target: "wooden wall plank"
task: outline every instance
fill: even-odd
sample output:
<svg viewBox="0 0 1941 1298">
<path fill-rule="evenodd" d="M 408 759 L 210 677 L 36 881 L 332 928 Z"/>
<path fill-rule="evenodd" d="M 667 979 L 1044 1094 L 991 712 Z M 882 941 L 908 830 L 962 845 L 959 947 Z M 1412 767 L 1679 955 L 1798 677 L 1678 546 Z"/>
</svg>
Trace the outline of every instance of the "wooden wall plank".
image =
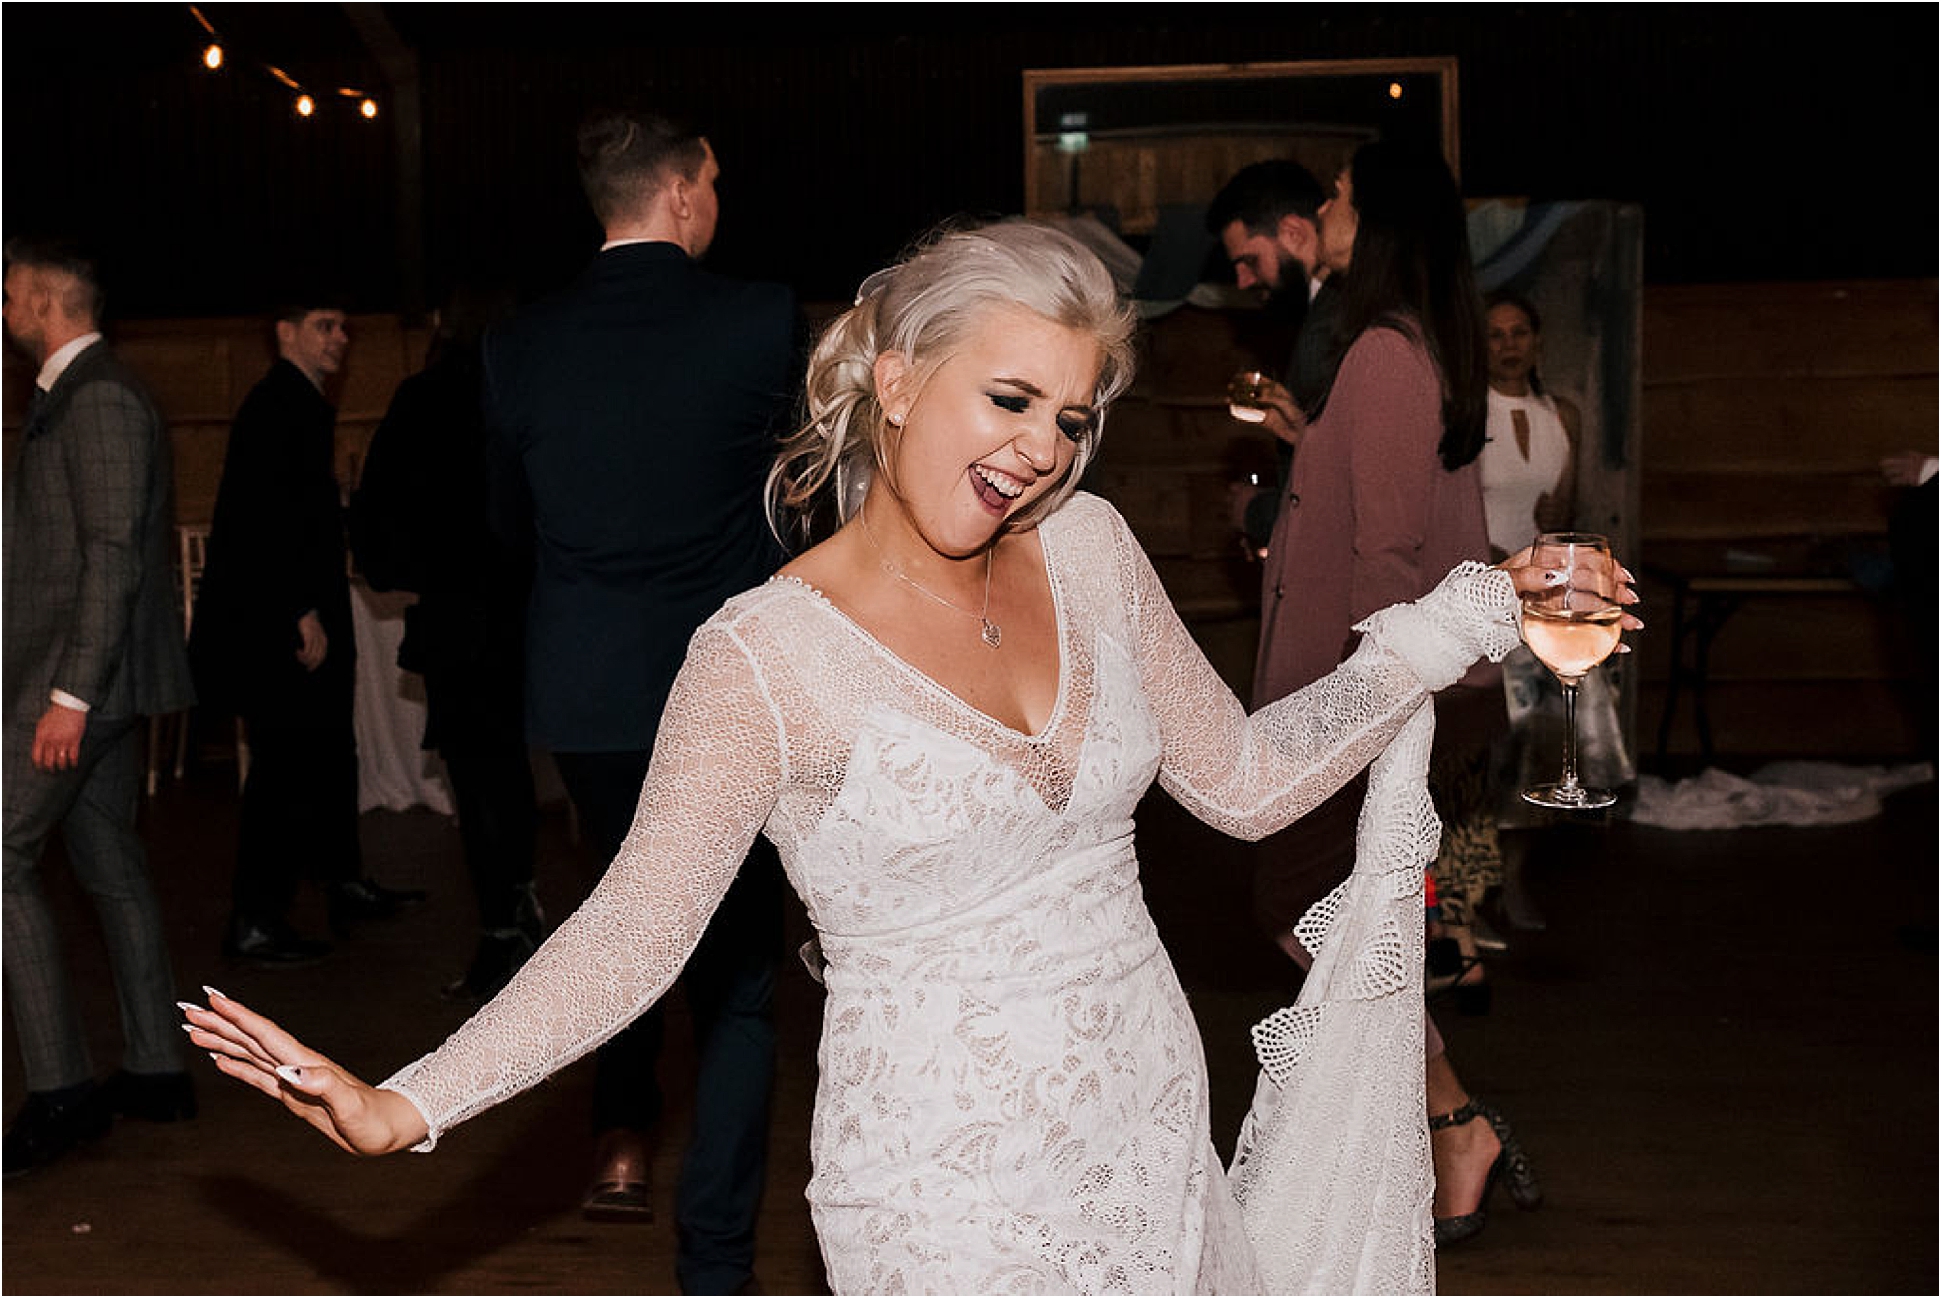
<svg viewBox="0 0 1941 1298">
<path fill-rule="evenodd" d="M 1832 378 L 1793 373 L 1771 373 L 1752 378 L 1712 379 L 1672 385 L 1652 384 L 1643 391 L 1643 456 L 1652 469 L 1701 469 L 1721 466 L 1815 468 L 1837 473 L 1858 470 L 1877 472 L 1879 458 L 1894 451 L 1936 445 L 1937 380 L 1932 370 L 1925 374 Z"/>
<path fill-rule="evenodd" d="M 1655 286 L 1646 289 L 1643 314 L 1644 365 L 1646 386 L 1725 376 L 1747 377 L 1786 374 L 1838 377 L 1933 373 L 1935 365 L 1936 280 L 1691 286 Z"/>
<path fill-rule="evenodd" d="M 1642 476 L 1640 533 L 1648 559 L 1655 543 L 1695 538 L 1725 539 L 1812 536 L 1877 535 L 1884 532 L 1894 493 L 1875 468 L 1837 473 L 1759 468 L 1674 472 L 1647 467 Z"/>
</svg>

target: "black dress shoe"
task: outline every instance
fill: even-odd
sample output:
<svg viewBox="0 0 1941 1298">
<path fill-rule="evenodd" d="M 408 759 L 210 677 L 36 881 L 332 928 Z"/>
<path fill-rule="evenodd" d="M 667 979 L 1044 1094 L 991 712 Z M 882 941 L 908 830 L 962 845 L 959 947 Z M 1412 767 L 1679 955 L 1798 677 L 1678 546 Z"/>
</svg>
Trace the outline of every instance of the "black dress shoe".
<svg viewBox="0 0 1941 1298">
<path fill-rule="evenodd" d="M 341 935 L 358 922 L 391 917 L 426 900 L 427 894 L 422 890 L 404 890 L 387 888 L 367 878 L 337 882 L 328 888 L 328 907 L 332 928 Z"/>
<path fill-rule="evenodd" d="M 5 1133 L 3 1154 L 4 1176 L 10 1178 L 49 1165 L 72 1150 L 107 1133 L 113 1116 L 101 1102 L 95 1085 L 92 1081 L 71 1088 L 29 1093 L 18 1117 Z"/>
<path fill-rule="evenodd" d="M 286 925 L 278 921 L 262 922 L 236 919 L 231 925 L 223 945 L 223 954 L 230 959 L 266 965 L 286 967 L 313 963 L 327 956 L 332 949 L 329 943 L 319 940 L 302 938 Z"/>
<path fill-rule="evenodd" d="M 197 1115 L 197 1104 L 190 1076 L 187 1072 L 139 1073 L 117 1070 L 102 1083 L 100 1093 L 102 1105 L 114 1115 L 153 1122 L 172 1122 L 191 1119 Z"/>
</svg>

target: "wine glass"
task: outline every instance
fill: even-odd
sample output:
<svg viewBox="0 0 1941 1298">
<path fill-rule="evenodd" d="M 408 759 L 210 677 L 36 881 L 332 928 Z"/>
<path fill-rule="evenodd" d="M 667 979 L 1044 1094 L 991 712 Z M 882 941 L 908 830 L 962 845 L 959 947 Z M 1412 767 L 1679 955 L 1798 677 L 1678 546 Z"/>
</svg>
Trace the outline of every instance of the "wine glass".
<svg viewBox="0 0 1941 1298">
<path fill-rule="evenodd" d="M 1525 788 L 1522 799 L 1535 805 L 1566 810 L 1589 810 L 1610 806 L 1617 800 L 1610 790 L 1585 787 L 1578 782 L 1575 722 L 1577 688 L 1585 676 L 1615 650 L 1620 640 L 1622 609 L 1616 598 L 1615 569 L 1606 538 L 1589 532 L 1542 533 L 1534 543 L 1531 561 L 1537 568 L 1562 575 L 1555 587 L 1522 596 L 1521 638 L 1558 679 L 1563 693 L 1565 737 L 1560 781 Z"/>
</svg>

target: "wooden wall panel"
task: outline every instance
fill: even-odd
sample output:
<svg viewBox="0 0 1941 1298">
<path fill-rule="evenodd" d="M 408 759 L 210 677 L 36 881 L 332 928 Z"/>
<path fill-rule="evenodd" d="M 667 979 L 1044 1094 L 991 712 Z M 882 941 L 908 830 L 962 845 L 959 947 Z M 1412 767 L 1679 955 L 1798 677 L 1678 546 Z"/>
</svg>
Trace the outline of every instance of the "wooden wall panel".
<svg viewBox="0 0 1941 1298">
<path fill-rule="evenodd" d="M 227 444 L 228 423 L 226 419 L 220 422 L 184 422 L 171 424 L 171 439 L 176 490 L 175 506 L 176 522 L 183 524 L 206 524 L 212 517 Z"/>
<path fill-rule="evenodd" d="M 176 481 L 176 516 L 181 523 L 206 523 L 212 512 L 232 417 L 248 391 L 268 368 L 273 354 L 267 325 L 255 317 L 131 322 L 114 330 L 116 351 L 141 378 L 169 423 Z M 339 477 L 347 489 L 355 485 L 371 437 L 401 379 L 421 368 L 429 337 L 426 329 L 404 326 L 396 316 L 355 315 L 348 322 L 352 343 L 344 368 L 329 390 L 338 407 L 337 458 Z M 10 453 L 33 378 L 33 367 L 10 348 L 5 363 L 4 421 Z"/>
<path fill-rule="evenodd" d="M 170 421 L 226 423 L 235 411 L 232 402 L 235 340 L 224 334 L 159 334 L 154 336 L 117 338 L 117 348 L 123 359 L 143 377 L 158 405 Z"/>
<path fill-rule="evenodd" d="M 1659 473 L 1647 462 L 1642 476 L 1641 513 L 1643 548 L 1648 557 L 1657 542 L 1688 539 L 1789 538 L 1804 536 L 1871 536 L 1884 532 L 1892 494 L 1876 468 L 1831 473 L 1794 466 Z"/>
<path fill-rule="evenodd" d="M 1933 374 L 1935 366 L 1936 281 L 1928 280 L 1707 286 L 1653 286 L 1646 289 L 1643 320 L 1647 384 L 1679 384 L 1696 379 L 1789 375 L 1832 376 Z"/>
<path fill-rule="evenodd" d="M 1781 284 L 1648 288 L 1644 312 L 1642 516 L 1644 543 L 1695 537 L 1873 534 L 1884 532 L 1894 496 L 1878 474 L 1881 457 L 1900 450 L 1935 447 L 1937 430 L 1936 283 L 1930 280 L 1840 284 Z"/>
<path fill-rule="evenodd" d="M 1644 393 L 1644 446 L 1653 470 L 1719 467 L 1875 471 L 1882 455 L 1936 441 L 1937 379 L 1931 367 L 1927 374 L 1821 376 L 1799 373 L 1774 373 L 1661 383 L 1653 380 Z"/>
<path fill-rule="evenodd" d="M 1104 132 L 1092 136 L 1085 151 L 1073 157 L 1046 145 L 1034 148 L 1025 165 L 1033 169 L 1037 207 L 1029 215 L 1042 216 L 1108 205 L 1117 198 L 1116 225 L 1128 235 L 1150 235 L 1157 225 L 1160 209 L 1171 204 L 1203 203 L 1242 167 L 1264 159 L 1293 159 L 1328 181 L 1363 140 L 1362 134 L 1317 125 L 1310 130 L 1284 133 L 1263 129 L 1246 131 L 1224 128 L 1214 134 L 1170 133 L 1161 138 L 1139 132 L 1123 139 Z M 1072 177 L 1077 176 L 1077 194 L 1072 194 Z"/>
<path fill-rule="evenodd" d="M 1854 578 L 1853 590 L 1832 596 L 1758 595 L 1744 600 L 1719 628 L 1710 661 L 1715 739 L 1721 753 L 1788 753 L 1834 757 L 1908 755 L 1922 751 L 1915 710 L 1929 694 L 1937 665 L 1910 641 L 1902 610 L 1879 591 L 1889 572 L 1885 534 L 1898 493 L 1880 475 L 1880 458 L 1896 451 L 1937 448 L 1936 283 L 1924 280 L 1846 284 L 1789 284 L 1648 288 L 1645 294 L 1641 519 L 1644 563 L 1671 562 L 1689 540 L 1739 541 L 1749 555 L 1790 549 L 1814 555 L 1827 572 Z M 1671 663 L 1669 588 L 1648 581 L 1649 628 L 1637 641 L 1644 687 L 1639 714 L 1641 746 L 1654 746 Z M 1672 734 L 1674 754 L 1693 752 L 1697 739 L 1687 700 Z"/>
</svg>

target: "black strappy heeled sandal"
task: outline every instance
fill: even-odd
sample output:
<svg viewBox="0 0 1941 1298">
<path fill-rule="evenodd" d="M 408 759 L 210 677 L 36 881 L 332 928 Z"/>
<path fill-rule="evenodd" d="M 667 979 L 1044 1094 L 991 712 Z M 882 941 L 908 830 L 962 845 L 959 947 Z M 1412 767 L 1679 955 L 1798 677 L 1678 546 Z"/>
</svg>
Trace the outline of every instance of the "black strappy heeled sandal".
<svg viewBox="0 0 1941 1298">
<path fill-rule="evenodd" d="M 1468 1016 L 1488 1015 L 1492 1005 L 1494 987 L 1486 980 L 1464 981 L 1470 970 L 1482 968 L 1482 958 L 1464 955 L 1456 938 L 1442 937 L 1428 941 L 1425 963 L 1425 996 L 1431 1003 L 1446 997 L 1452 999 L 1458 1012 Z"/>
<path fill-rule="evenodd" d="M 1504 1179 L 1513 1203 L 1521 1210 L 1534 1210 L 1543 1202 L 1543 1191 L 1534 1171 L 1513 1130 L 1499 1112 L 1482 1101 L 1472 1098 L 1469 1102 L 1447 1114 L 1431 1117 L 1428 1122 L 1431 1132 L 1464 1125 L 1480 1117 L 1488 1122 L 1502 1147 L 1491 1165 L 1476 1209 L 1471 1213 L 1434 1220 L 1434 1241 L 1439 1249 L 1473 1238 L 1481 1233 L 1486 1223 L 1488 1201 L 1499 1179 Z"/>
</svg>

